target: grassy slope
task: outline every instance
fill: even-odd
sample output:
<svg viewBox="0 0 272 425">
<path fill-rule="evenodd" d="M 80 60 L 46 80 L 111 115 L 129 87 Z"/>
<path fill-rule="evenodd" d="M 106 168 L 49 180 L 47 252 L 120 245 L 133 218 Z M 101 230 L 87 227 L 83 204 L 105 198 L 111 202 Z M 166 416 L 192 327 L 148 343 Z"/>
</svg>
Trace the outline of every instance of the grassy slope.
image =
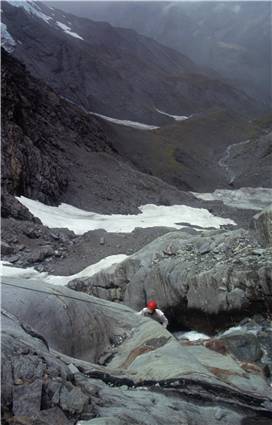
<svg viewBox="0 0 272 425">
<path fill-rule="evenodd" d="M 236 115 L 218 109 L 212 110 L 205 114 L 201 114 L 185 121 L 177 122 L 154 131 L 139 131 L 129 128 L 118 126 L 112 126 L 109 130 L 114 147 L 138 168 L 144 171 L 159 177 L 181 188 L 198 190 L 202 190 L 225 185 L 222 169 L 217 164 L 219 159 L 223 154 L 228 145 L 248 139 L 259 132 L 259 124 L 255 122 L 250 122 Z"/>
</svg>

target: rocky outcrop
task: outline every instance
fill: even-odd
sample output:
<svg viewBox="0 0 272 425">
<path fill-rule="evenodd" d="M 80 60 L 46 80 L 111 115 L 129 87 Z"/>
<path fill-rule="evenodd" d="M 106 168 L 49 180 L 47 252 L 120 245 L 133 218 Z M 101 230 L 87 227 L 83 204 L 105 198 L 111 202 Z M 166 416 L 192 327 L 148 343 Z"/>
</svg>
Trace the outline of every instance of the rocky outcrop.
<svg viewBox="0 0 272 425">
<path fill-rule="evenodd" d="M 19 220 L 11 217 L 7 218 L 2 218 L 2 256 L 2 260 L 10 262 L 22 267 L 36 266 L 39 271 L 43 271 L 43 265 L 59 260 L 61 261 L 66 255 L 67 251 L 72 248 L 76 238 L 75 234 L 67 229 L 50 229 L 40 224 L 36 217 L 31 221 L 24 216 Z M 28 210 L 22 206 L 22 204 L 13 197 L 9 196 L 17 204 L 31 216 Z"/>
<path fill-rule="evenodd" d="M 2 49 L 2 72 L 1 76 L 2 88 L 2 105 L 5 112 L 2 116 L 2 159 L 3 163 L 2 172 L 2 184 L 5 190 L 11 194 L 28 196 L 46 203 L 55 203 L 59 201 L 61 195 L 67 188 L 69 180 L 69 165 L 71 161 L 69 150 L 74 149 L 79 145 L 92 151 L 112 151 L 103 137 L 101 128 L 95 119 L 81 113 L 70 104 L 61 99 L 46 85 L 32 78 L 21 63 L 14 59 Z"/>
<path fill-rule="evenodd" d="M 253 227 L 254 227 L 256 231 L 257 237 L 263 245 L 268 247 L 272 245 L 272 205 L 271 205 L 258 214 L 256 214 L 253 218 Z"/>
<path fill-rule="evenodd" d="M 3 308 L 7 310 L 29 325 L 35 324 L 35 330 L 43 335 L 51 347 L 67 355 L 90 361 L 98 362 L 100 358 L 115 342 L 126 337 L 126 332 L 132 329 L 136 318 L 129 315 L 130 309 L 125 306 L 120 306 L 98 299 L 90 298 L 85 294 L 76 294 L 78 302 L 74 300 L 75 292 L 68 289 L 44 284 L 41 286 L 38 281 L 28 282 L 21 281 L 18 288 L 16 279 L 11 279 L 6 282 L 13 286 L 3 284 L 2 302 Z M 36 308 L 30 308 L 31 304 Z"/>
<path fill-rule="evenodd" d="M 207 331 L 213 331 L 259 311 L 263 313 L 271 313 L 271 296 L 272 292 L 271 281 L 271 248 L 264 249 L 259 246 L 257 242 L 247 231 L 241 230 L 233 231 L 206 231 L 196 236 L 186 234 L 181 231 L 169 233 L 157 239 L 120 264 L 89 278 L 73 281 L 68 284 L 70 288 L 81 290 L 99 297 L 121 301 L 136 309 L 142 308 L 148 299 L 155 298 L 170 320 L 171 328 L 187 327 Z"/>
<path fill-rule="evenodd" d="M 270 188 L 272 183 L 271 176 L 272 146 L 272 134 L 271 130 L 272 122 L 272 115 L 268 115 L 261 120 L 259 120 L 254 123 L 259 125 L 259 131 L 255 136 L 247 138 L 240 142 L 232 144 L 227 147 L 223 156 L 219 161 L 219 165 L 225 170 L 226 176 L 231 187 L 238 189 L 244 187 L 260 187 L 260 181 L 263 188 Z"/>
<path fill-rule="evenodd" d="M 156 322 L 135 315 L 129 308 L 94 298 L 84 294 L 76 294 L 67 288 L 40 286 L 38 282 L 13 282 L 17 287 L 5 286 L 13 281 L 3 281 L 2 341 L 2 383 L 2 423 L 20 423 L 21 415 L 32 424 L 75 424 L 77 420 L 88 421 L 92 424 L 104 423 L 158 425 L 156 423 L 176 425 L 191 423 L 198 425 L 216 425 L 219 419 L 224 425 L 238 425 L 249 417 L 268 425 L 272 416 L 271 399 L 272 393 L 260 369 L 256 368 L 249 373 L 240 363 L 228 354 L 220 354 L 198 343 L 193 344 L 181 343 Z M 108 354 L 100 355 L 106 352 L 110 343 Z M 43 289 L 47 294 L 37 292 Z M 16 312 L 16 318 L 11 312 Z"/>
<path fill-rule="evenodd" d="M 272 372 L 272 348 L 271 339 L 272 333 L 271 320 L 268 316 L 266 320 L 262 315 L 257 314 L 250 318 L 244 319 L 237 325 L 223 332 L 221 332 L 212 338 L 208 339 L 203 342 L 204 346 L 212 350 L 223 354 L 230 353 L 237 359 L 240 361 L 243 368 L 248 371 L 256 369 L 263 370 L 263 374 L 271 380 Z M 186 333 L 182 337 L 186 337 Z"/>
<path fill-rule="evenodd" d="M 42 424 L 73 425 L 77 417 L 84 412 L 92 412 L 92 406 L 89 397 L 73 384 L 73 376 L 68 366 L 61 361 L 56 356 L 49 352 L 47 344 L 36 332 L 26 327 L 12 315 L 6 311 L 2 311 L 1 319 L 2 327 L 2 347 L 1 356 L 2 384 L 1 388 L 2 404 L 2 424 L 15 423 L 21 425 L 25 423 L 34 424 Z"/>
<path fill-rule="evenodd" d="M 6 218 L 10 217 L 17 220 L 21 220 L 26 221 L 40 223 L 40 220 L 36 217 L 33 216 L 28 209 L 21 204 L 16 198 L 9 193 L 7 192 L 6 187 L 2 188 L 1 197 L 1 217 Z M 3 166 L 2 169 L 4 168 Z"/>
</svg>

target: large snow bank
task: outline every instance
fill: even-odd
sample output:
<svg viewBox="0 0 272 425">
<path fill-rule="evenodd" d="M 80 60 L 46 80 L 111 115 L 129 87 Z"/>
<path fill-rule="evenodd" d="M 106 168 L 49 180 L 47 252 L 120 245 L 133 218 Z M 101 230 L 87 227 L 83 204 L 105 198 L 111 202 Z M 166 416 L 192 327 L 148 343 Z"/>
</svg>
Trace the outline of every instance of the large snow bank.
<svg viewBox="0 0 272 425">
<path fill-rule="evenodd" d="M 184 205 L 160 206 L 149 204 L 139 207 L 141 213 L 133 215 L 123 215 L 119 214 L 105 215 L 86 211 L 79 209 L 67 204 L 62 204 L 57 207 L 49 206 L 22 196 L 17 198 L 34 216 L 39 218 L 43 224 L 51 228 L 67 228 L 73 231 L 77 234 L 83 234 L 89 231 L 99 229 L 103 229 L 109 232 L 128 233 L 132 232 L 135 228 L 166 227 L 170 227 L 178 229 L 186 227 L 186 224 L 205 228 L 209 227 L 218 228 L 222 225 L 230 224 L 234 225 L 236 223 L 229 219 L 214 216 L 208 210 L 200 208 L 194 208 Z"/>
</svg>

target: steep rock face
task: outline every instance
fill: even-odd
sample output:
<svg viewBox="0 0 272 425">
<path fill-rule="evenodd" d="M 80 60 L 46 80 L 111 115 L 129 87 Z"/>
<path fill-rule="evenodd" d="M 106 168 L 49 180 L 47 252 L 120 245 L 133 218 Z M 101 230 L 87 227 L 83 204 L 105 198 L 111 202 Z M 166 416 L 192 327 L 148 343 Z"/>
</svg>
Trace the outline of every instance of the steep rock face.
<svg viewBox="0 0 272 425">
<path fill-rule="evenodd" d="M 271 313 L 271 248 L 261 249 L 256 240 L 245 231 L 241 230 L 235 231 L 212 231 L 204 232 L 198 236 L 191 236 L 178 232 L 169 233 L 154 241 L 119 265 L 110 268 L 91 277 L 70 282 L 69 287 L 109 299 L 117 299 L 137 309 L 142 308 L 148 299 L 156 298 L 160 306 L 167 314 L 170 320 L 170 326 L 174 328 L 182 326 L 201 330 L 212 331 L 258 311 Z"/>
<path fill-rule="evenodd" d="M 272 205 L 263 210 L 261 213 L 257 214 L 253 217 L 253 225 L 255 228 L 257 235 L 258 239 L 260 240 L 263 245 L 268 247 L 272 245 Z"/>
<path fill-rule="evenodd" d="M 25 67 L 2 50 L 2 105 L 4 112 L 2 116 L 2 159 L 3 165 L 2 169 L 3 177 L 2 182 L 3 186 L 9 193 L 19 195 L 23 194 L 46 203 L 55 203 L 59 200 L 61 195 L 67 188 L 69 180 L 69 167 L 71 163 L 70 151 L 80 144 L 83 149 L 97 151 L 111 151 L 110 147 L 103 138 L 101 129 L 95 119 L 91 119 L 78 111 L 72 106 L 63 101 L 50 89 L 42 83 L 34 79 L 26 72 Z"/>
<path fill-rule="evenodd" d="M 242 92 L 233 88 L 221 80 L 205 75 L 200 68 L 183 55 L 133 31 L 113 27 L 108 24 L 80 18 L 55 10 L 54 11 L 39 3 L 35 6 L 35 14 L 27 12 L 24 8 L 3 2 L 3 20 L 12 37 L 21 42 L 16 44 L 13 54 L 25 63 L 30 71 L 36 76 L 43 79 L 60 94 L 85 107 L 87 110 L 122 119 L 131 119 L 149 124 L 169 122 L 166 117 L 158 113 L 156 108 L 173 114 L 186 115 L 215 106 L 224 107 L 244 113 L 256 111 L 256 104 Z M 48 17 L 40 20 L 37 11 Z M 46 44 L 42 41 L 46 38 Z"/>
<path fill-rule="evenodd" d="M 1 217 L 6 218 L 11 217 L 17 220 L 21 220 L 30 221 L 40 222 L 40 220 L 32 215 L 29 210 L 20 203 L 15 197 L 11 195 L 7 192 L 6 188 L 2 188 L 1 197 Z M 3 226 L 3 221 L 2 224 Z"/>
<path fill-rule="evenodd" d="M 76 420 L 101 418 L 102 423 L 114 418 L 112 423 L 131 423 L 149 425 L 156 425 L 159 418 L 161 424 L 180 425 L 181 421 L 198 425 L 216 424 L 219 418 L 224 425 L 231 423 L 237 425 L 249 417 L 268 422 L 271 417 L 270 399 L 271 391 L 258 367 L 249 374 L 239 362 L 227 354 L 223 355 L 211 350 L 200 344 L 182 344 L 157 323 L 146 318 L 136 317 L 129 308 L 78 294 L 79 300 L 64 298 L 72 293 L 66 288 L 44 288 L 50 295 L 46 297 L 40 293 L 33 293 L 32 289 L 38 289 L 38 283 L 19 282 L 26 290 L 17 288 L 16 297 L 12 288 L 4 286 L 2 322 L 2 371 L 5 384 L 2 388 L 2 418 L 5 422 L 18 420 L 20 415 L 47 424 L 75 424 Z M 62 333 L 70 327 L 72 339 L 76 337 L 76 353 L 81 357 L 80 348 L 89 344 L 89 355 L 100 344 L 106 348 L 108 343 L 105 338 L 112 337 L 112 346 L 104 360 L 105 366 L 66 355 L 67 347 L 62 340 Z M 101 325 L 100 336 L 86 332 L 85 328 L 93 325 L 94 312 Z M 65 325 L 63 330 L 60 325 L 56 333 L 56 324 Z M 119 338 L 113 338 L 118 327 Z M 49 298 L 52 305 L 48 315 Z M 60 308 L 64 300 L 67 308 Z M 9 312 L 16 310 L 16 317 Z M 60 352 L 53 350 L 58 345 Z M 39 317 L 47 318 L 45 323 Z M 88 308 L 83 306 L 88 301 Z M 107 308 L 111 318 L 110 322 Z"/>
</svg>

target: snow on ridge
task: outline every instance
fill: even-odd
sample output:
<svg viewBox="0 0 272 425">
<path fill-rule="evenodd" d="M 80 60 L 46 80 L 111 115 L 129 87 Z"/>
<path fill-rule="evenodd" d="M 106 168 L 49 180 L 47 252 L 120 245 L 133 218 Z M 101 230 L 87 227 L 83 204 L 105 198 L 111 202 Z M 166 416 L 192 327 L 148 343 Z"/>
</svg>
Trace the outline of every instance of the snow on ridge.
<svg viewBox="0 0 272 425">
<path fill-rule="evenodd" d="M 47 23 L 53 18 L 47 15 L 42 12 L 39 6 L 36 1 L 22 0 L 6 0 L 9 4 L 15 7 L 19 7 L 23 8 L 26 12 L 36 16 L 41 19 Z"/>
<path fill-rule="evenodd" d="M 65 24 L 62 23 L 58 21 L 56 21 L 56 25 L 60 28 L 67 34 L 71 36 L 79 39 L 84 40 L 80 35 L 74 32 L 72 32 L 70 27 Z"/>
<path fill-rule="evenodd" d="M 141 130 L 154 130 L 160 128 L 157 126 L 155 126 L 141 123 L 128 120 L 122 120 L 114 118 L 109 117 L 98 113 L 92 112 L 88 112 L 89 114 L 97 116 L 106 120 L 113 123 L 117 124 L 134 128 Z"/>
<path fill-rule="evenodd" d="M 89 231 L 99 229 L 103 229 L 108 232 L 127 233 L 132 232 L 135 228 L 168 227 L 179 229 L 189 226 L 195 226 L 203 228 L 211 227 L 218 228 L 222 225 L 230 224 L 235 225 L 235 221 L 228 219 L 214 216 L 208 210 L 201 208 L 194 208 L 184 205 L 160 206 L 149 204 L 139 207 L 141 213 L 128 215 L 115 214 L 109 215 L 99 214 L 82 210 L 67 204 L 62 204 L 57 207 L 48 206 L 37 201 L 23 197 L 16 197 L 34 216 L 39 218 L 43 224 L 51 228 L 67 228 L 73 231 L 77 234 L 83 234 Z"/>
<path fill-rule="evenodd" d="M 75 274 L 67 276 L 59 276 L 51 275 L 46 272 L 39 272 L 33 267 L 24 268 L 14 267 L 11 263 L 0 261 L 0 273 L 1 277 L 11 277 L 15 278 L 19 277 L 31 280 L 39 280 L 41 283 L 44 282 L 54 285 L 64 286 L 68 284 L 69 281 L 79 278 L 90 277 L 102 270 L 108 269 L 108 268 L 125 260 L 128 256 L 124 254 L 118 254 L 116 255 L 112 255 L 104 258 L 98 262 L 87 267 L 81 271 Z"/>
<path fill-rule="evenodd" d="M 261 210 L 266 207 L 272 203 L 272 188 L 265 188 L 261 187 L 257 188 L 245 187 L 236 190 L 222 189 L 218 189 L 211 193 L 202 193 L 190 192 L 197 198 L 206 201 L 222 201 L 226 205 L 233 208 L 255 210 Z"/>
<path fill-rule="evenodd" d="M 161 114 L 165 115 L 172 118 L 177 121 L 182 121 L 186 120 L 190 118 L 190 116 L 183 116 L 173 115 L 160 110 L 156 108 L 156 111 L 160 113 Z"/>
<path fill-rule="evenodd" d="M 16 44 L 16 42 L 8 31 L 7 28 L 6 23 L 5 25 L 2 21 L 1 24 L 1 44 L 4 49 L 9 53 L 11 53 L 14 51 Z"/>
</svg>

